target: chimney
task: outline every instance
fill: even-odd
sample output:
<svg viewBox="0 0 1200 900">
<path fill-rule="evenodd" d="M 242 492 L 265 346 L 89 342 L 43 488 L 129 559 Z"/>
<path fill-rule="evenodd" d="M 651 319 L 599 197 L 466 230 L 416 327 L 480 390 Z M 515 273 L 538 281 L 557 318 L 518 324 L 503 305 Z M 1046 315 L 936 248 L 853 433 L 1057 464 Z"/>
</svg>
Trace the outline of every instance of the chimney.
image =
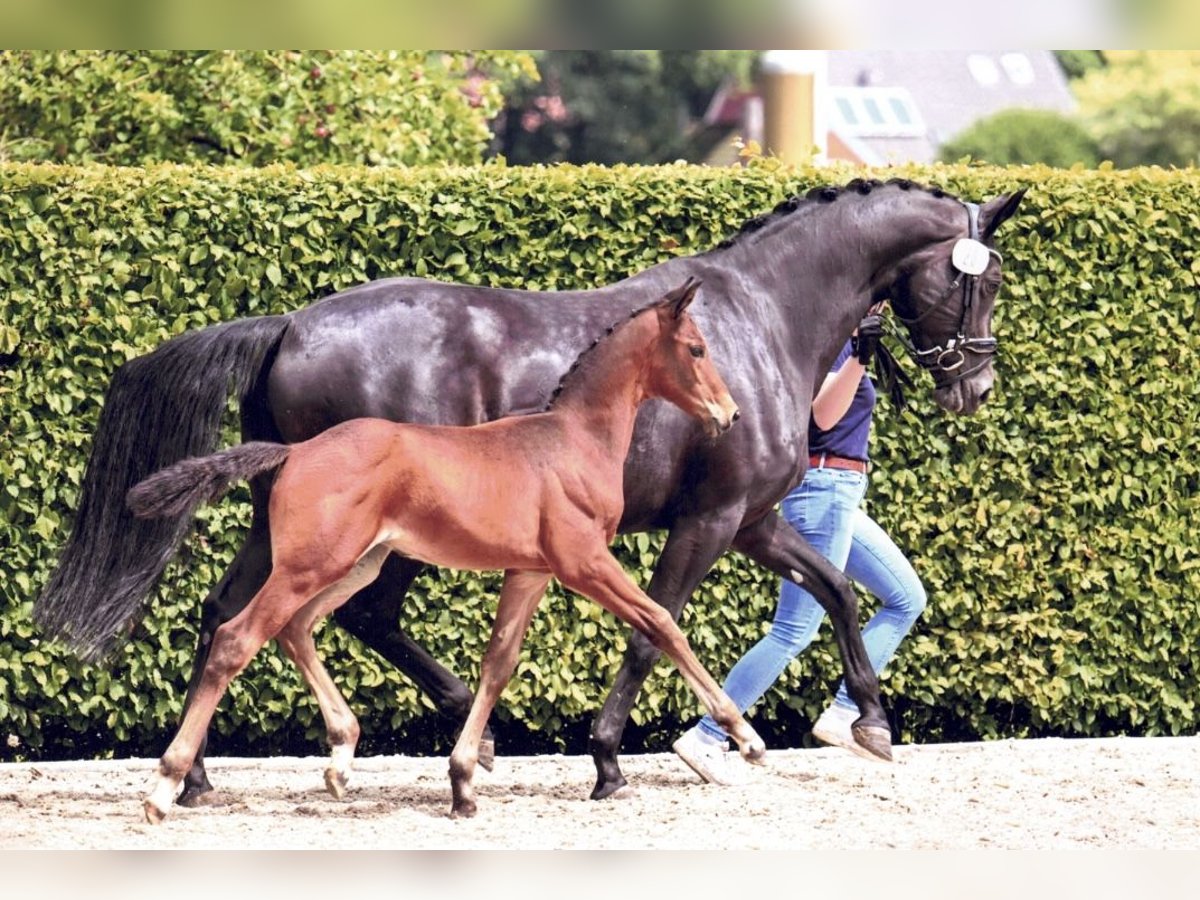
<svg viewBox="0 0 1200 900">
<path fill-rule="evenodd" d="M 826 117 L 827 76 L 828 67 L 826 50 L 770 50 L 763 55 L 761 67 L 761 90 L 763 101 L 764 150 L 789 164 L 826 163 L 828 127 Z"/>
</svg>

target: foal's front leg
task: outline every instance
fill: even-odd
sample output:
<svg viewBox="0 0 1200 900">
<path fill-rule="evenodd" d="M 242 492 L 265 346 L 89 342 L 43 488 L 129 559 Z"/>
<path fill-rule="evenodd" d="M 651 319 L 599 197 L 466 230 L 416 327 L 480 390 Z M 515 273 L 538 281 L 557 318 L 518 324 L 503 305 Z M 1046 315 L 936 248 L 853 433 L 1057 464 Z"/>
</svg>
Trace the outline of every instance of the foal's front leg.
<svg viewBox="0 0 1200 900">
<path fill-rule="evenodd" d="M 684 606 L 721 553 L 728 547 L 742 520 L 743 512 L 741 506 L 680 518 L 672 527 L 646 592 L 651 598 L 664 607 L 677 623 Z M 661 654 L 642 632 L 634 630 L 629 633 L 624 659 L 600 711 L 593 721 L 589 745 L 597 771 L 597 781 L 590 798 L 597 800 L 610 796 L 627 784 L 619 766 L 617 756 L 623 732 L 642 686 Z"/>
<path fill-rule="evenodd" d="M 556 554 L 552 564 L 555 576 L 569 589 L 589 597 L 639 631 L 672 660 L 712 717 L 738 744 L 741 755 L 749 762 L 762 764 L 766 745 L 740 713 L 736 706 L 698 660 L 670 613 L 656 603 L 636 585 L 604 545 L 597 548 L 575 547 L 565 554 Z"/>
<path fill-rule="evenodd" d="M 472 780 L 479 755 L 479 744 L 490 713 L 514 671 L 523 639 L 535 610 L 545 592 L 551 577 L 550 573 L 542 571 L 507 570 L 505 574 L 490 639 L 482 664 L 480 684 L 466 722 L 451 754 L 449 769 L 453 797 L 451 817 L 472 817 L 477 808 Z"/>
</svg>

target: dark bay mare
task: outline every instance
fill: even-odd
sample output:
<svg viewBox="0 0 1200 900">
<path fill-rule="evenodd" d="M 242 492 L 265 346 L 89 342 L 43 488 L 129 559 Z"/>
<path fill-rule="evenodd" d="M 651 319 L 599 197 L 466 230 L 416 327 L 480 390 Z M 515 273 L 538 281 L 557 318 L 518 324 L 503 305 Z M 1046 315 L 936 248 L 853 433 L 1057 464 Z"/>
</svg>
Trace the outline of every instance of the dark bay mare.
<svg viewBox="0 0 1200 900">
<path fill-rule="evenodd" d="M 654 398 L 668 400 L 691 417 L 714 439 L 728 431 L 740 415 L 688 310 L 700 283 L 691 280 L 613 326 L 580 356 L 544 411 L 465 426 L 400 423 L 378 418 L 353 418 L 298 444 L 250 442 L 207 456 L 186 458 L 134 486 L 128 494 L 129 508 L 142 518 L 183 515 L 224 494 L 233 482 L 273 471 L 269 505 L 272 569 L 265 583 L 241 612 L 216 630 L 206 663 L 178 733 L 162 757 L 142 808 L 155 825 L 167 815 L 226 687 L 268 640 L 275 638 L 303 674 L 319 703 L 333 751 L 325 785 L 336 798 L 342 797 L 360 731 L 357 721 L 320 660 L 311 634 L 318 623 L 376 577 L 391 552 L 432 564 L 472 570 L 504 570 L 504 578 L 474 703 L 450 758 L 453 817 L 475 815 L 473 779 L 483 732 L 493 706 L 513 674 L 526 630 L 552 577 L 635 627 L 671 658 L 710 714 L 733 735 L 748 762 L 761 762 L 766 747 L 696 657 L 672 616 L 639 588 L 609 551 L 622 515 L 624 465 L 640 405 Z"/>
<path fill-rule="evenodd" d="M 737 428 L 715 443 L 687 416 L 661 401 L 642 406 L 625 466 L 622 533 L 667 529 L 667 540 L 646 592 L 676 617 L 717 558 L 731 547 L 774 573 L 806 585 L 830 615 L 850 695 L 861 711 L 854 737 L 878 757 L 890 758 L 890 731 L 858 627 L 857 600 L 848 580 L 783 521 L 775 506 L 806 472 L 810 400 L 842 345 L 870 306 L 886 299 L 905 324 L 918 360 L 933 373 L 935 402 L 952 413 L 974 414 L 993 385 L 991 318 L 1001 278 L 999 253 L 986 252 L 984 267 L 967 275 L 955 265 L 956 248 L 975 237 L 990 249 L 999 226 L 1016 212 L 1024 190 L 977 205 L 900 179 L 884 183 L 856 180 L 843 188 L 817 188 L 747 222 L 738 234 L 709 251 L 673 259 L 601 289 L 548 294 L 402 278 L 366 283 L 284 316 L 239 320 L 180 335 L 116 371 L 98 425 L 72 533 L 34 611 L 37 622 L 88 660 L 100 659 L 121 640 L 189 528 L 189 517 L 135 520 L 123 503 L 130 486 L 181 458 L 212 453 L 230 390 L 239 397 L 243 440 L 301 442 L 347 419 L 369 416 L 424 424 L 474 424 L 546 405 L 562 371 L 617 313 L 642 306 L 690 276 L 704 281 L 705 293 L 691 307 L 742 415 Z M 406 673 L 448 714 L 464 722 L 473 698 L 468 688 L 404 633 L 399 621 L 403 596 L 423 564 L 391 554 L 377 579 L 338 609 L 334 619 Z M 198 650 L 187 698 L 190 704 L 217 626 L 235 616 L 266 581 L 271 569 L 268 514 L 269 477 L 253 479 L 251 531 L 234 562 L 204 602 Z M 659 652 L 635 630 L 620 671 L 591 731 L 591 750 L 599 773 L 592 798 L 607 797 L 626 783 L 616 760 L 620 739 L 637 695 Z M 203 743 L 179 801 L 193 804 L 212 788 L 203 769 Z"/>
</svg>

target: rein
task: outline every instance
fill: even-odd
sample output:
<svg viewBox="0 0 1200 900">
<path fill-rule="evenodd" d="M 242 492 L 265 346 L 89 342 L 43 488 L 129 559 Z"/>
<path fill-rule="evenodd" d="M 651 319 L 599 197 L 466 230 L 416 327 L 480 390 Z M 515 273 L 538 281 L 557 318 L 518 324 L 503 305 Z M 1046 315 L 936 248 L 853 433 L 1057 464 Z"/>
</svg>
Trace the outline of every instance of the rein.
<svg viewBox="0 0 1200 900">
<path fill-rule="evenodd" d="M 1001 254 L 979 242 L 978 204 L 960 201 L 967 210 L 969 222 L 969 239 L 956 244 L 953 262 L 958 274 L 935 303 L 914 318 L 903 317 L 893 308 L 896 318 L 909 326 L 919 324 L 946 304 L 954 291 L 961 287 L 962 291 L 961 311 L 956 337 L 949 339 L 944 346 L 938 345 L 925 350 L 918 350 L 909 337 L 893 325 L 889 330 L 898 340 L 918 365 L 934 373 L 952 373 L 952 377 L 942 382 L 942 387 L 952 385 L 969 377 L 988 365 L 990 355 L 997 353 L 998 341 L 993 337 L 967 337 L 965 333 L 967 320 L 977 294 L 978 277 L 986 268 L 987 263 L 992 257 L 1002 262 Z M 979 363 L 964 370 L 968 352 L 984 357 Z M 881 359 L 881 367 L 896 367 L 896 360 L 890 356 L 886 363 Z M 900 389 L 893 381 L 888 385 L 894 399 Z"/>
</svg>

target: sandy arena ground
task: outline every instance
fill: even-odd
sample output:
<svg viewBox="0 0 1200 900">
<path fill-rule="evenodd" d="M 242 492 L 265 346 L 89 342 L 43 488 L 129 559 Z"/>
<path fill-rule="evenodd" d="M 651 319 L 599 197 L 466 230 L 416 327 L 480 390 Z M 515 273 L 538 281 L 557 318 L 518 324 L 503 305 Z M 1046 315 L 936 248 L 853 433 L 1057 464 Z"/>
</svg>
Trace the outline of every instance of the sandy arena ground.
<svg viewBox="0 0 1200 900">
<path fill-rule="evenodd" d="M 1053 850 L 1084 848 L 1195 850 L 1200 847 L 1200 737 L 1176 738 L 1012 741 L 897 747 L 894 764 L 872 763 L 838 749 L 768 751 L 768 763 L 745 788 L 707 786 L 671 754 L 630 756 L 621 760 L 631 788 L 604 802 L 587 800 L 595 776 L 590 757 L 499 757 L 494 773 L 478 773 L 479 813 L 473 820 L 451 820 L 446 758 L 375 757 L 358 760 L 347 797 L 339 803 L 324 792 L 322 758 L 211 759 L 208 766 L 219 796 L 213 806 L 175 810 L 162 826 L 144 823 L 139 800 L 156 766 L 153 760 L 0 764 L 0 849 L 355 849 L 382 850 L 485 849 L 978 849 Z"/>
</svg>

